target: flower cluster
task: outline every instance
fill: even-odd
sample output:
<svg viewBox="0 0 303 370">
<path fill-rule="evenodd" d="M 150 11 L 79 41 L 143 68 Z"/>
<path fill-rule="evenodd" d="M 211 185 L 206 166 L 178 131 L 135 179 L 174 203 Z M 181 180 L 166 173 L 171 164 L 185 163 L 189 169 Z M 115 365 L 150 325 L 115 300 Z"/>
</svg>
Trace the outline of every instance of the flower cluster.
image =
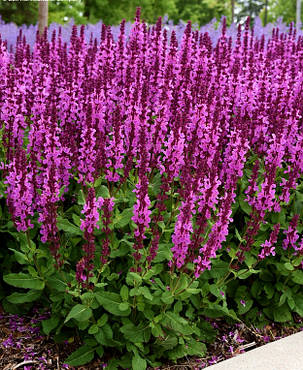
<svg viewBox="0 0 303 370">
<path fill-rule="evenodd" d="M 141 21 L 139 9 L 131 29 L 123 21 L 117 36 L 110 27 L 102 26 L 101 37 L 87 37 L 88 29 L 83 26 L 80 31 L 73 26 L 68 44 L 60 32 L 37 37 L 32 49 L 23 37 L 18 39 L 12 54 L 0 38 L 0 117 L 4 156 L 0 167 L 4 178 L 6 202 L 17 230 L 27 232 L 38 220 L 42 242 L 48 243 L 58 266 L 62 265 L 61 243 L 57 218 L 70 200 L 69 195 L 75 188 L 85 196 L 81 229 L 83 233 L 83 256 L 77 265 L 77 280 L 86 285 L 92 273 L 97 247 L 103 265 L 108 262 L 112 241 L 121 236 L 121 229 L 116 234 L 112 222 L 125 208 L 130 207 L 133 213 L 126 232 L 131 233 L 130 239 L 136 272 L 145 261 L 150 266 L 167 231 L 171 230 L 172 253 L 171 268 L 183 269 L 189 262 L 193 263 L 196 277 L 211 266 L 211 260 L 224 245 L 233 222 L 232 213 L 235 204 L 243 203 L 252 210 L 237 256 L 241 262 L 254 243 L 255 237 L 268 216 L 278 212 L 292 199 L 303 171 L 302 91 L 303 71 L 303 41 L 292 32 L 279 35 L 279 29 L 275 30 L 268 42 L 250 30 L 248 20 L 243 33 L 240 25 L 234 41 L 224 22 L 216 40 L 207 32 L 193 30 L 189 21 L 182 35 L 175 30 L 169 32 L 161 26 L 161 20 L 149 27 Z M 298 247 L 299 216 L 295 215 L 284 235 L 283 247 L 299 254 L 303 241 Z M 286 227 L 276 224 L 268 239 L 261 245 L 260 260 L 274 253 L 279 231 Z M 97 183 L 107 186 L 108 195 L 98 198 Z M 237 198 L 240 187 L 247 197 Z M 128 205 L 120 206 L 127 198 Z"/>
<path fill-rule="evenodd" d="M 85 217 L 85 219 L 81 221 L 80 229 L 84 232 L 84 236 L 85 242 L 83 246 L 84 256 L 77 264 L 76 278 L 84 287 L 89 278 L 89 277 L 93 276 L 91 272 L 93 269 L 94 265 L 93 265 L 95 249 L 95 241 L 94 232 L 95 228 L 99 228 L 98 222 L 99 220 L 99 214 L 98 210 L 102 205 L 104 201 L 102 197 L 96 200 L 95 192 L 94 188 L 89 188 L 88 193 L 86 198 L 86 202 L 82 211 Z"/>
</svg>

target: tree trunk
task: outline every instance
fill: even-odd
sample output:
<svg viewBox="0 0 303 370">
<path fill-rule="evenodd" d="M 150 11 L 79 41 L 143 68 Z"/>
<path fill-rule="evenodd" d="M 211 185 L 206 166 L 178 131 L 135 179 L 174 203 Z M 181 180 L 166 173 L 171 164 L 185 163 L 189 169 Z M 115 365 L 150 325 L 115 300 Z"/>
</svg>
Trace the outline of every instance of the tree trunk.
<svg viewBox="0 0 303 370">
<path fill-rule="evenodd" d="M 88 21 L 90 17 L 90 9 L 91 5 L 89 0 L 84 0 L 84 15 L 83 13 L 84 17 L 86 17 Z"/>
<path fill-rule="evenodd" d="M 296 5 L 296 26 L 297 32 L 300 30 L 301 26 L 301 0 L 297 0 Z"/>
<path fill-rule="evenodd" d="M 235 0 L 231 0 L 231 23 L 234 23 L 234 18 L 235 14 L 234 9 L 235 11 Z"/>
<path fill-rule="evenodd" d="M 44 32 L 44 28 L 48 26 L 48 1 L 46 1 L 42 0 L 44 1 L 39 1 L 38 21 L 39 32 L 41 36 Z"/>
<path fill-rule="evenodd" d="M 252 0 L 249 0 L 249 12 L 250 20 L 252 20 L 253 13 L 252 4 Z"/>
<path fill-rule="evenodd" d="M 268 0 L 265 0 L 265 8 L 264 21 L 264 25 L 268 24 L 267 23 L 268 13 Z"/>
</svg>

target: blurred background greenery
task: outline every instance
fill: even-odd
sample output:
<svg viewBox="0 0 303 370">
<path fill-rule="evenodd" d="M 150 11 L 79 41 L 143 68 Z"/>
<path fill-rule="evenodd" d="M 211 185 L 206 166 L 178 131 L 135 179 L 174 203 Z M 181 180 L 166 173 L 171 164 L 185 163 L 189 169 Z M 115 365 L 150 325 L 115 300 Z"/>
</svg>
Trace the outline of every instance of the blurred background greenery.
<svg viewBox="0 0 303 370">
<path fill-rule="evenodd" d="M 142 16 L 145 21 L 149 23 L 154 23 L 158 17 L 166 15 L 177 24 L 180 19 L 186 21 L 190 19 L 201 26 L 208 23 L 214 18 L 220 19 L 224 15 L 226 16 L 229 24 L 233 21 L 240 22 L 249 15 L 253 19 L 258 15 L 262 18 L 263 24 L 276 21 L 279 17 L 283 17 L 284 22 L 289 23 L 296 20 L 296 9 L 300 0 L 205 0 L 91 0 L 61 1 L 55 0 L 49 1 L 48 18 L 49 23 L 55 22 L 64 24 L 73 18 L 76 24 L 85 23 L 95 23 L 101 20 L 106 24 L 112 25 L 117 24 L 124 18 L 128 21 L 133 20 L 136 7 L 140 6 L 142 9 Z M 5 22 L 13 22 L 18 25 L 25 24 L 36 24 L 38 20 L 38 1 L 7 1 L 0 0 L 0 15 Z"/>
</svg>

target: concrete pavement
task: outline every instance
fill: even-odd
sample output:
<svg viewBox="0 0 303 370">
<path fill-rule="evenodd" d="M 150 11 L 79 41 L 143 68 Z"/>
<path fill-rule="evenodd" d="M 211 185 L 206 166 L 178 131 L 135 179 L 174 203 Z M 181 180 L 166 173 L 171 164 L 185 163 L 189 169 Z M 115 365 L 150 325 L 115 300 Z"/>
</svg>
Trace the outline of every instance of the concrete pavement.
<svg viewBox="0 0 303 370">
<path fill-rule="evenodd" d="M 303 332 L 299 332 L 282 339 L 267 344 L 245 353 L 211 366 L 206 368 L 209 370 L 303 370 Z"/>
</svg>

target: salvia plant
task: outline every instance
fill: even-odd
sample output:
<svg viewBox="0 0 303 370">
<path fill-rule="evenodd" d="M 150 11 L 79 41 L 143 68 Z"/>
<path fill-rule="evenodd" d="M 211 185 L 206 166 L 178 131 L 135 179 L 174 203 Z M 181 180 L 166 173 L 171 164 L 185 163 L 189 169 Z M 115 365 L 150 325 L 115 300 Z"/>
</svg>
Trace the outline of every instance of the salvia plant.
<svg viewBox="0 0 303 370">
<path fill-rule="evenodd" d="M 73 27 L 69 43 L 63 42 L 60 31 L 37 36 L 32 51 L 22 34 L 18 37 L 14 53 L 10 53 L 4 41 L 0 41 L 1 171 L 1 264 L 3 275 L 0 292 L 4 309 L 16 314 L 38 304 L 49 309 L 51 317 L 41 323 L 44 333 L 53 335 L 56 341 L 79 340 L 83 345 L 66 360 L 72 366 L 85 364 L 97 356 L 109 361 L 110 368 L 131 368 L 141 370 L 149 366 L 157 366 L 167 359 L 174 361 L 185 356 L 204 356 L 206 343 L 212 341 L 216 333 L 207 318 L 224 316 L 227 320 L 252 322 L 260 326 L 269 320 L 294 323 L 296 315 L 303 316 L 303 241 L 302 237 L 303 185 L 301 181 L 303 169 L 302 95 L 303 77 L 303 40 L 291 26 L 287 34 L 274 29 L 271 38 L 256 37 L 247 20 L 243 31 L 239 25 L 235 42 L 226 34 L 226 20 L 221 25 L 222 31 L 217 43 L 213 45 L 209 34 L 193 30 L 189 21 L 180 43 L 173 30 L 170 36 L 159 20 L 156 25 L 149 27 L 141 21 L 139 8 L 127 39 L 123 20 L 118 38 L 114 39 L 110 27 L 103 25 L 99 39 L 84 40 L 84 27 Z"/>
</svg>

